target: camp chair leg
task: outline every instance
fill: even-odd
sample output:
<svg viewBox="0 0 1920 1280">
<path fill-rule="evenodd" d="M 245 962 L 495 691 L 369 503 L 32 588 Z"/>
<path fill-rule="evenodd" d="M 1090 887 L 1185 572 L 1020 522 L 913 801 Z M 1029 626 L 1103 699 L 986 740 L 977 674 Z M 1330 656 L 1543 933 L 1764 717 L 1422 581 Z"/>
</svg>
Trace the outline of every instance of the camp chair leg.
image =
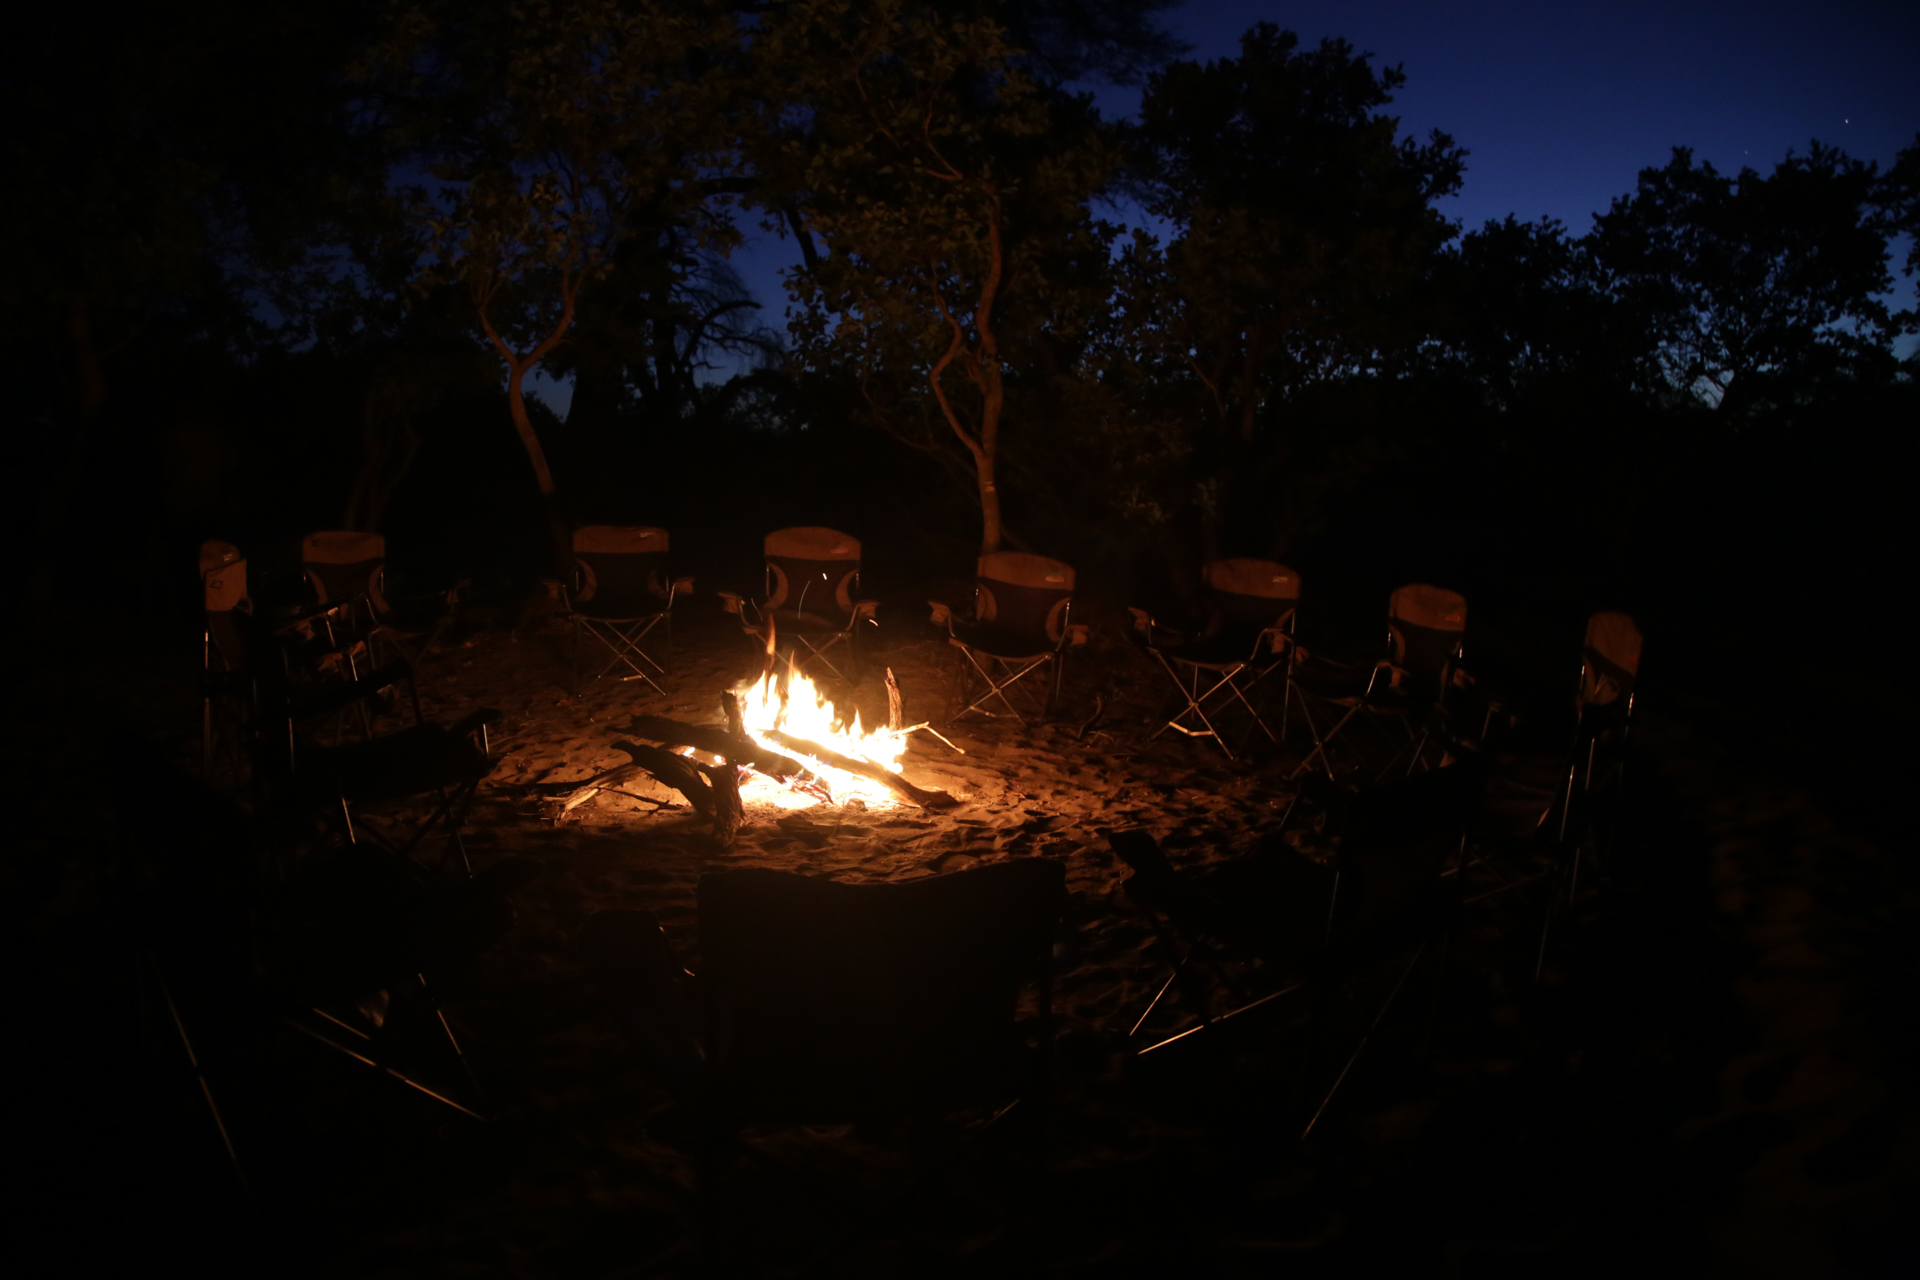
<svg viewBox="0 0 1920 1280">
<path fill-rule="evenodd" d="M 330 1036 L 293 1018 L 282 1018 L 284 1024 L 347 1057 L 379 1071 L 436 1101 L 475 1120 L 486 1123 L 487 1117 L 438 1092 L 394 1067 L 387 1065 L 336 1040 Z"/>
<path fill-rule="evenodd" d="M 194 1074 L 216 1130 L 243 1190 L 248 1189 L 246 1174 L 201 1063 L 157 961 L 149 950 L 147 960 L 171 1021 Z"/>
<path fill-rule="evenodd" d="M 1337 865 L 1330 893 L 1326 927 L 1326 941 L 1331 943 L 1333 936 L 1335 924 L 1335 916 L 1342 871 Z"/>
<path fill-rule="evenodd" d="M 1374 1017 L 1328 1092 L 1318 1106 L 1301 1135 L 1303 1141 L 1309 1136 L 1369 1043 L 1371 1038 L 1391 1008 L 1400 991 L 1426 951 L 1427 943 L 1423 942 L 1401 973 L 1388 997 Z"/>
<path fill-rule="evenodd" d="M 1183 958 L 1173 969 L 1139 1017 L 1127 1033 L 1129 1038 L 1137 1034 L 1140 1028 L 1159 1005 L 1161 1001 L 1167 993 L 1181 977 L 1186 963 Z"/>
<path fill-rule="evenodd" d="M 1178 1032 L 1160 1041 L 1139 1050 L 1135 1056 L 1143 1056 L 1167 1047 L 1235 1018 L 1263 1007 L 1306 986 L 1305 981 L 1291 983 L 1286 987 Z"/>
<path fill-rule="evenodd" d="M 1330 781 L 1334 781 L 1335 777 L 1326 748 L 1360 709 L 1357 705 L 1348 710 L 1325 736 L 1314 732 L 1315 744 L 1314 748 L 1289 776 L 1290 781 L 1309 769 L 1315 756 L 1319 756 Z M 1307 714 L 1303 706 L 1303 716 Z"/>
<path fill-rule="evenodd" d="M 416 972 L 416 978 L 420 985 L 423 998 L 433 1012 L 467 1079 L 474 1092 L 474 1096 L 485 1105 L 486 1095 L 447 1018 L 437 995 L 423 974 Z"/>
<path fill-rule="evenodd" d="M 1040 667 L 1057 659 L 1057 655 L 1047 655 L 1015 670 L 1010 662 L 989 654 L 987 659 L 1007 675 L 997 680 L 989 669 L 981 663 L 973 649 L 957 645 L 965 662 L 958 670 L 960 694 L 954 701 L 964 701 L 966 705 L 948 719 L 955 722 L 973 710 L 995 719 L 1001 714 L 987 710 L 985 704 L 996 699 L 1006 708 L 1006 713 L 1023 726 L 1029 723 L 1008 698 L 1006 691 Z M 977 698 L 968 698 L 971 687 L 968 665 L 985 681 L 988 689 Z M 1043 717 L 1050 708 L 1052 700 L 1050 695 L 1043 707 Z M 1058 667 L 1049 675 L 1057 676 Z"/>
</svg>

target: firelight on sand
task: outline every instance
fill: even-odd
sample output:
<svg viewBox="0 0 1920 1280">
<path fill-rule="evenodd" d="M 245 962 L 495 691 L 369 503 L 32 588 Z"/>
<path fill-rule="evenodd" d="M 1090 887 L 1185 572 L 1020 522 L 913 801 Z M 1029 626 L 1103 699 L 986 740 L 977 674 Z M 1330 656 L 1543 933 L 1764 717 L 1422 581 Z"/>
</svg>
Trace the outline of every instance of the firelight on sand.
<svg viewBox="0 0 1920 1280">
<path fill-rule="evenodd" d="M 784 700 L 771 677 L 736 688 L 746 734 L 762 747 L 800 760 L 823 782 L 834 803 L 843 804 L 856 797 L 872 808 L 892 808 L 900 801 L 886 785 L 834 767 L 795 747 L 792 738 L 815 742 L 854 759 L 874 763 L 896 774 L 901 773 L 907 733 L 884 728 L 864 730 L 857 709 L 844 722 L 834 705 L 807 675 L 791 672 Z M 742 780 L 742 802 L 770 804 L 785 809 L 804 809 L 822 803 L 822 797 L 810 790 L 792 787 L 753 771 Z M 789 741 L 776 742 L 763 735 L 781 729 Z"/>
</svg>

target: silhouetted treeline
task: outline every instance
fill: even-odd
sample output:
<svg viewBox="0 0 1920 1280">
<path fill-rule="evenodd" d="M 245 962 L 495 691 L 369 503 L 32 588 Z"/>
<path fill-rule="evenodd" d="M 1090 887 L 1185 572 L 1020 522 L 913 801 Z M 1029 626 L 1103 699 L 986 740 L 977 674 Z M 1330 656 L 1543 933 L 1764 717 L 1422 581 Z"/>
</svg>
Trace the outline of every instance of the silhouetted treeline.
<svg viewBox="0 0 1920 1280">
<path fill-rule="evenodd" d="M 109 21 L 81 6 L 36 10 L 14 35 L 0 87 L 14 119 L 4 325 L 19 366 L 5 506 L 35 571 L 15 606 L 111 592 L 160 610 L 191 600 L 192 547 L 216 535 L 271 555 L 314 527 L 380 527 L 402 576 L 473 579 L 506 596 L 550 569 L 568 523 L 637 520 L 669 526 L 694 567 L 739 571 L 766 527 L 818 521 L 862 532 L 883 576 L 963 572 L 981 546 L 1025 546 L 1076 561 L 1097 594 L 1178 598 L 1212 555 L 1278 555 L 1354 606 L 1414 577 L 1561 610 L 1623 604 L 1692 625 L 1792 596 L 1871 616 L 1904 527 L 1915 405 L 1911 244 L 1920 210 L 1920 142 L 1886 172 L 1815 142 L 1762 172 L 1722 173 L 1678 148 L 1581 234 L 1552 222 L 1451 226 L 1438 203 L 1471 178 L 1467 149 L 1446 134 L 1406 138 L 1388 109 L 1405 76 L 1334 40 L 1315 47 L 1261 24 L 1232 59 L 1189 62 L 1158 23 L 1161 0 L 1109 5 L 796 0 L 778 7 L 550 0 L 534 4 L 288 5 L 165 2 Z M 785 301 L 749 296 L 729 260 L 746 236 L 789 238 L 795 260 Z M 1102 79 L 1144 87 L 1137 119 L 1105 121 L 1078 88 Z M 529 393 L 535 373 L 573 383 L 564 421 Z M 58 49 L 74 74 L 32 74 Z"/>
</svg>

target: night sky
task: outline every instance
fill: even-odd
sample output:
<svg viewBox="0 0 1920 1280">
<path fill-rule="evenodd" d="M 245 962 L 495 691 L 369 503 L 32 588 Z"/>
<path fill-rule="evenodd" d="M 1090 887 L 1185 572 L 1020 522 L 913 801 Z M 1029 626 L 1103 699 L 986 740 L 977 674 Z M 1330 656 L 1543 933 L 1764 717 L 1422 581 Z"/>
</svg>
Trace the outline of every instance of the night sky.
<svg viewBox="0 0 1920 1280">
<path fill-rule="evenodd" d="M 1677 144 L 1730 173 L 1747 164 L 1762 171 L 1815 139 L 1884 165 L 1920 131 L 1920 4 L 1856 2 L 1814 4 L 1660 3 L 1561 4 L 1388 2 L 1283 4 L 1210 0 L 1171 12 L 1168 22 L 1200 60 L 1237 55 L 1240 34 L 1262 19 L 1299 32 L 1304 44 L 1342 36 L 1381 65 L 1401 64 L 1408 78 L 1393 107 L 1407 132 L 1447 131 L 1470 152 L 1464 189 L 1438 207 L 1468 230 L 1511 213 L 1525 220 L 1551 215 L 1580 236 L 1615 197 L 1631 191 L 1641 168 L 1661 166 Z M 792 245 L 760 232 L 733 261 L 777 327 L 784 299 L 777 272 L 798 261 Z M 1098 97 L 1109 116 L 1130 114 L 1138 92 L 1106 89 Z M 537 391 L 563 413 L 571 392 L 541 379 Z"/>
</svg>

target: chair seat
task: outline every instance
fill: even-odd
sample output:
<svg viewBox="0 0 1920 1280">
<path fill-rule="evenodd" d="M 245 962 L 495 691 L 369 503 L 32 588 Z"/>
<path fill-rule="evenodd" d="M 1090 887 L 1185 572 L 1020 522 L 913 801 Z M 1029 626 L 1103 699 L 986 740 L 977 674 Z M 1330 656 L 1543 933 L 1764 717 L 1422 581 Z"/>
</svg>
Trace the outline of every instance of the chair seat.
<svg viewBox="0 0 1920 1280">
<path fill-rule="evenodd" d="M 777 632 L 808 633 L 844 633 L 850 630 L 852 623 L 849 617 L 837 618 L 808 611 L 776 610 L 763 611 L 762 616 L 773 619 Z"/>
<path fill-rule="evenodd" d="M 352 802 L 374 802 L 417 795 L 434 789 L 474 782 L 490 773 L 493 762 L 474 745 L 470 737 L 438 725 L 422 724 L 365 742 L 329 747 L 307 747 L 301 753 L 300 777 L 303 788 L 315 794 L 338 795 Z"/>
<path fill-rule="evenodd" d="M 572 611 L 575 615 L 597 621 L 622 623 L 642 621 L 664 616 L 667 611 L 666 601 L 654 597 L 614 599 L 595 598 L 585 602 L 575 602 Z"/>
<path fill-rule="evenodd" d="M 1153 649 L 1171 661 L 1212 670 L 1228 670 L 1243 666 L 1267 667 L 1273 664 L 1275 657 L 1271 652 L 1258 653 L 1258 633 L 1224 632 L 1213 637 L 1201 637 L 1178 643 L 1153 645 Z"/>
<path fill-rule="evenodd" d="M 974 649 L 1007 661 L 1037 660 L 1053 655 L 1059 649 L 1056 643 L 1044 637 L 1022 632 L 1011 631 L 988 624 L 968 624 L 955 621 L 949 643 L 959 646 Z"/>
</svg>

